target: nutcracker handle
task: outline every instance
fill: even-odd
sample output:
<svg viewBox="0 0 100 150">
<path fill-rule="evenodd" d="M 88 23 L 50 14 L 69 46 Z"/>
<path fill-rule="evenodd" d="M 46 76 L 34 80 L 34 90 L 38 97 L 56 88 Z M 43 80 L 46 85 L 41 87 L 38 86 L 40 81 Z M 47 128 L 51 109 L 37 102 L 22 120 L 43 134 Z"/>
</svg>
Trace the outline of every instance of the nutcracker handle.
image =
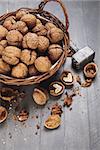
<svg viewBox="0 0 100 150">
<path fill-rule="evenodd" d="M 56 2 L 58 2 L 60 5 L 63 11 L 65 16 L 65 19 L 66 23 L 65 21 L 66 27 L 66 33 L 68 31 L 69 23 L 67 12 L 67 11 L 64 5 L 61 0 L 44 0 L 39 4 L 38 9 L 40 12 L 43 11 L 44 8 L 47 3 L 51 1 Z"/>
</svg>

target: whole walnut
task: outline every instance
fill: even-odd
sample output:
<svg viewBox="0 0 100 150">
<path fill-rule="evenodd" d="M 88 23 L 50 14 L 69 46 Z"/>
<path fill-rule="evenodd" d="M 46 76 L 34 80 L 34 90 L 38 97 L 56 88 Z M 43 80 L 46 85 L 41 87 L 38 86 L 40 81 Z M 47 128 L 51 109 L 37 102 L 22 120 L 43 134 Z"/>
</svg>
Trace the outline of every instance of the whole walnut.
<svg viewBox="0 0 100 150">
<path fill-rule="evenodd" d="M 47 31 L 44 25 L 43 26 L 41 22 L 40 24 L 36 25 L 32 30 L 34 32 L 38 35 L 46 35 L 47 33 Z"/>
<path fill-rule="evenodd" d="M 52 28 L 48 31 L 47 35 L 51 42 L 52 43 L 56 43 L 62 40 L 64 36 L 64 34 L 62 30 L 58 28 Z"/>
<path fill-rule="evenodd" d="M 23 39 L 23 35 L 18 31 L 16 30 L 12 30 L 10 31 L 9 31 L 6 37 L 7 41 L 9 45 L 18 46 L 20 46 Z"/>
<path fill-rule="evenodd" d="M 35 62 L 37 55 L 37 53 L 35 51 L 31 51 L 27 49 L 24 49 L 21 53 L 21 58 L 20 56 L 21 61 L 25 63 L 27 65 L 31 65 Z"/>
<path fill-rule="evenodd" d="M 38 50 L 41 52 L 45 52 L 49 46 L 49 39 L 44 36 L 39 36 L 38 39 Z"/>
<path fill-rule="evenodd" d="M 16 14 L 16 19 L 19 20 L 20 20 L 22 16 L 26 15 L 28 12 L 25 10 L 19 10 Z"/>
<path fill-rule="evenodd" d="M 41 24 L 43 23 L 39 20 L 41 19 L 36 19 L 36 25 Z"/>
<path fill-rule="evenodd" d="M 36 17 L 34 15 L 30 14 L 25 14 L 25 15 L 21 17 L 21 21 L 25 22 L 29 28 L 33 28 L 36 24 Z"/>
<path fill-rule="evenodd" d="M 38 57 L 35 61 L 35 66 L 38 71 L 42 73 L 49 71 L 51 67 L 51 62 L 47 56 L 42 56 Z"/>
<path fill-rule="evenodd" d="M 0 47 L 0 55 L 1 57 L 4 50 L 4 48 L 1 44 Z"/>
<path fill-rule="evenodd" d="M 49 30 L 53 28 L 57 28 L 56 27 L 53 23 L 49 22 L 48 21 L 45 25 L 46 29 Z"/>
<path fill-rule="evenodd" d="M 4 48 L 7 47 L 7 40 L 1 40 L 0 42 L 0 46 L 1 44 Z"/>
<path fill-rule="evenodd" d="M 9 65 L 10 64 L 8 64 L 1 59 L 3 58 L 0 58 L 0 73 L 7 74 L 11 69 Z"/>
<path fill-rule="evenodd" d="M 21 54 L 21 50 L 18 48 L 14 46 L 7 46 L 4 50 L 2 54 L 2 59 L 7 63 L 11 65 L 16 65 L 19 61 L 20 56 Z"/>
<path fill-rule="evenodd" d="M 29 32 L 24 36 L 22 44 L 23 48 L 25 48 L 36 49 L 38 46 L 38 36 L 34 33 Z"/>
<path fill-rule="evenodd" d="M 8 30 L 4 27 L 1 25 L 0 26 L 0 40 L 1 40 L 6 37 L 6 36 L 8 32 Z"/>
<path fill-rule="evenodd" d="M 22 34 L 26 34 L 28 32 L 28 28 L 25 22 L 21 21 L 18 21 L 14 24 L 13 24 L 11 29 L 13 30 L 17 30 L 21 32 Z"/>
<path fill-rule="evenodd" d="M 32 76 L 38 75 L 39 72 L 38 71 L 34 65 L 35 64 L 29 66 L 29 75 Z"/>
<path fill-rule="evenodd" d="M 53 44 L 49 46 L 48 50 L 49 56 L 52 61 L 57 61 L 61 55 L 63 51 L 61 46 L 57 44 Z"/>
<path fill-rule="evenodd" d="M 22 78 L 26 77 L 28 73 L 28 69 L 26 65 L 22 63 L 17 64 L 14 68 L 13 66 L 11 74 L 13 77 L 19 78 Z"/>
<path fill-rule="evenodd" d="M 15 18 L 16 20 L 15 16 L 11 16 L 7 18 L 6 18 L 3 24 L 3 25 L 6 29 L 11 30 L 12 26 L 12 25 L 16 23 L 16 22 Z"/>
</svg>

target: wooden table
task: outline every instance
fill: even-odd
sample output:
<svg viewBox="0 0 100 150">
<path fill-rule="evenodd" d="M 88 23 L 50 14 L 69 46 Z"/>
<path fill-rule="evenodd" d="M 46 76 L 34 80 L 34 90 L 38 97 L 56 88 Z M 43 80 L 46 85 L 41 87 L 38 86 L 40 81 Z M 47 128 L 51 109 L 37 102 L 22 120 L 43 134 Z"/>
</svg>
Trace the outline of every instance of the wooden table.
<svg viewBox="0 0 100 150">
<path fill-rule="evenodd" d="M 47 130 L 42 126 L 44 121 L 50 113 L 50 110 L 48 110 L 48 106 L 50 106 L 57 101 L 50 98 L 47 104 L 43 107 L 37 107 L 34 103 L 32 99 L 32 91 L 35 86 L 29 86 L 19 87 L 20 90 L 26 90 L 27 96 L 22 102 L 22 106 L 26 106 L 30 113 L 29 119 L 23 124 L 12 119 L 13 110 L 11 108 L 8 118 L 6 122 L 0 125 L 0 150 L 59 150 L 100 150 L 100 70 L 93 84 L 88 88 L 80 88 L 80 93 L 81 91 L 82 96 L 75 96 L 72 106 L 72 112 L 67 108 L 63 109 L 62 119 L 62 123 L 60 127 L 56 130 L 51 131 Z M 69 1 L 65 0 L 64 3 L 68 10 L 69 14 L 70 27 L 69 30 L 71 38 L 77 45 L 79 48 L 83 48 L 84 46 L 88 45 L 96 51 L 96 58 L 95 60 L 99 67 L 100 64 L 100 8 L 100 1 Z M 39 4 L 40 0 L 0 0 L 0 14 L 2 14 L 10 11 L 15 10 L 20 7 L 35 7 Z M 54 3 L 49 4 L 44 8 L 58 15 L 57 16 L 63 21 L 63 15 L 59 7 Z M 67 59 L 63 69 L 69 69 L 73 71 L 71 67 L 71 59 Z M 37 124 L 40 124 L 40 130 L 35 129 Z M 83 74 L 81 71 L 79 76 L 83 79 Z M 63 96 L 57 102 L 62 103 Z M 38 119 L 32 118 L 33 114 L 34 116 L 38 115 Z M 79 86 L 76 82 L 75 86 L 77 87 Z M 67 90 L 69 92 L 71 91 Z M 58 76 L 59 78 L 59 73 Z M 36 134 L 37 131 L 37 136 Z"/>
</svg>

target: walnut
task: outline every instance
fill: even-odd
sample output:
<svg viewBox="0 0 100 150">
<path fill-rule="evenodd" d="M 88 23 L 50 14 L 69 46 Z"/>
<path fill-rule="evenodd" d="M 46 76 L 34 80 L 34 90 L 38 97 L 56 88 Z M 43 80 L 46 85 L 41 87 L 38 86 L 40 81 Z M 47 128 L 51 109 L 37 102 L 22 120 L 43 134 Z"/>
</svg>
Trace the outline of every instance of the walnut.
<svg viewBox="0 0 100 150">
<path fill-rule="evenodd" d="M 41 88 L 35 88 L 33 92 L 33 98 L 36 104 L 41 105 L 47 104 L 46 103 L 48 99 L 48 93 L 45 89 Z"/>
<path fill-rule="evenodd" d="M 24 34 L 28 32 L 28 28 L 25 22 L 22 21 L 18 21 L 14 24 L 13 24 L 11 29 L 20 31 L 23 35 Z"/>
<path fill-rule="evenodd" d="M 29 75 L 32 76 L 38 75 L 39 72 L 38 71 L 34 65 L 30 65 L 29 68 Z"/>
<path fill-rule="evenodd" d="M 48 21 L 45 25 L 46 29 L 49 30 L 53 28 L 57 28 L 56 27 L 53 23 L 49 22 Z"/>
<path fill-rule="evenodd" d="M 4 48 L 1 44 L 0 47 L 0 55 L 1 57 L 4 50 Z"/>
<path fill-rule="evenodd" d="M 44 36 L 39 36 L 38 39 L 38 50 L 41 52 L 45 52 L 49 46 L 49 42 L 48 38 L 47 38 Z"/>
<path fill-rule="evenodd" d="M 49 71 L 51 67 L 51 62 L 47 56 L 42 56 L 38 57 L 35 61 L 35 66 L 38 71 L 43 73 Z"/>
<path fill-rule="evenodd" d="M 61 119 L 59 115 L 50 115 L 45 122 L 44 125 L 47 129 L 55 129 L 59 127 L 61 123 Z"/>
<path fill-rule="evenodd" d="M 48 31 L 47 35 L 51 42 L 52 43 L 56 43 L 62 40 L 64 36 L 64 34 L 62 30 L 58 28 L 52 28 Z"/>
<path fill-rule="evenodd" d="M 25 49 L 21 52 L 21 58 L 20 58 L 22 62 L 23 62 L 27 65 L 31 65 L 35 62 L 37 55 L 35 51 L 31 51 L 33 52 L 29 51 L 31 50 Z"/>
<path fill-rule="evenodd" d="M 6 37 L 6 36 L 8 32 L 8 30 L 4 27 L 1 25 L 0 26 L 0 40 L 1 40 Z"/>
<path fill-rule="evenodd" d="M 13 46 L 7 46 L 4 50 L 2 55 L 2 59 L 7 63 L 11 65 L 16 65 L 19 61 L 20 56 L 21 52 L 22 51 L 18 48 Z"/>
<path fill-rule="evenodd" d="M 28 73 L 28 69 L 26 65 L 22 63 L 17 64 L 14 68 L 13 66 L 11 74 L 13 77 L 19 78 L 22 78 L 26 77 Z"/>
<path fill-rule="evenodd" d="M 34 33 L 28 32 L 30 33 L 28 33 L 24 36 L 22 44 L 24 49 L 25 48 L 36 49 L 38 46 L 38 36 Z"/>
<path fill-rule="evenodd" d="M 36 17 L 34 15 L 30 14 L 26 14 L 21 17 L 21 21 L 23 21 L 27 24 L 29 28 L 33 28 L 36 24 Z"/>
<path fill-rule="evenodd" d="M 10 67 L 7 63 L 2 60 L 2 58 L 0 58 L 0 73 L 6 74 L 10 71 Z"/>
<path fill-rule="evenodd" d="M 39 20 L 41 19 L 36 19 L 36 27 L 38 24 L 42 24 L 43 23 Z"/>
<path fill-rule="evenodd" d="M 12 25 L 16 23 L 16 22 L 15 18 L 16 20 L 15 16 L 11 16 L 7 18 L 6 18 L 3 24 L 3 25 L 6 29 L 11 30 L 12 26 Z"/>
<path fill-rule="evenodd" d="M 53 44 L 49 46 L 48 50 L 49 56 L 52 61 L 57 61 L 61 55 L 63 51 L 61 46 L 57 44 Z"/>
<path fill-rule="evenodd" d="M 0 107 L 0 123 L 4 122 L 7 118 L 8 114 L 8 113 L 5 107 L 1 106 Z"/>
<path fill-rule="evenodd" d="M 16 14 L 16 19 L 19 20 L 20 20 L 22 16 L 26 15 L 28 12 L 25 10 L 19 10 Z"/>
<path fill-rule="evenodd" d="M 13 30 L 9 31 L 6 37 L 6 38 L 8 42 L 8 44 L 16 46 L 20 46 L 23 39 L 23 35 L 18 31 L 16 30 Z"/>
<path fill-rule="evenodd" d="M 34 32 L 38 34 L 36 35 L 46 35 L 47 33 L 47 31 L 44 25 L 43 26 L 41 22 L 40 24 L 36 25 L 32 30 Z"/>
<path fill-rule="evenodd" d="M 1 44 L 4 48 L 7 47 L 7 40 L 1 40 L 0 42 L 0 46 Z"/>
</svg>

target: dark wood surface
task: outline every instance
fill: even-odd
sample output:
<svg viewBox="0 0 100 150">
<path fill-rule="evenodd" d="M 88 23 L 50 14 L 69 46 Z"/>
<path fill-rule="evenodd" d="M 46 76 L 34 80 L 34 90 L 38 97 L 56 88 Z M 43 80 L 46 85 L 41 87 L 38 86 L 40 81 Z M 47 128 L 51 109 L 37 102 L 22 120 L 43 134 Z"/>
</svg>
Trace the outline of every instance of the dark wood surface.
<svg viewBox="0 0 100 150">
<path fill-rule="evenodd" d="M 74 101 L 72 105 L 72 111 L 69 111 L 69 109 L 65 108 L 62 117 L 62 123 L 60 127 L 56 130 L 48 131 L 43 126 L 44 121 L 50 113 L 47 106 L 50 106 L 57 101 L 50 98 L 47 104 L 43 107 L 37 107 L 34 103 L 32 99 L 32 93 L 34 86 L 29 86 L 19 87 L 20 90 L 26 90 L 27 96 L 22 103 L 22 107 L 26 106 L 30 113 L 30 117 L 25 123 L 25 125 L 19 122 L 13 121 L 12 116 L 14 110 L 10 110 L 10 113 L 6 122 L 0 125 L 0 150 L 59 150 L 100 150 L 100 70 L 93 84 L 88 88 L 80 88 L 80 93 L 81 91 L 82 96 L 78 96 L 74 97 Z M 83 48 L 84 46 L 88 45 L 95 50 L 96 54 L 95 60 L 99 68 L 100 64 L 100 1 L 63 1 L 68 10 L 70 25 L 69 31 L 72 40 L 76 43 L 79 48 Z M 21 7 L 31 7 L 36 8 L 41 0 L 0 0 L 0 14 L 15 10 Z M 64 22 L 63 14 L 59 6 L 54 3 L 49 3 L 46 7 L 47 10 L 55 14 Z M 63 69 L 67 69 L 71 70 L 75 73 L 71 66 L 71 59 L 67 59 Z M 37 132 L 36 125 L 39 124 L 40 128 Z M 38 119 L 32 118 L 33 114 L 34 116 L 38 115 Z M 83 80 L 83 74 L 81 71 L 80 73 L 79 73 Z M 62 103 L 62 97 L 57 102 Z M 78 84 L 75 84 L 75 88 L 79 86 Z M 10 132 L 12 137 L 11 139 L 9 134 Z M 59 77 L 59 73 L 57 76 Z M 36 135 L 35 133 L 39 133 Z M 47 84 L 47 82 L 44 83 Z M 70 92 L 70 90 L 67 91 Z"/>
</svg>

